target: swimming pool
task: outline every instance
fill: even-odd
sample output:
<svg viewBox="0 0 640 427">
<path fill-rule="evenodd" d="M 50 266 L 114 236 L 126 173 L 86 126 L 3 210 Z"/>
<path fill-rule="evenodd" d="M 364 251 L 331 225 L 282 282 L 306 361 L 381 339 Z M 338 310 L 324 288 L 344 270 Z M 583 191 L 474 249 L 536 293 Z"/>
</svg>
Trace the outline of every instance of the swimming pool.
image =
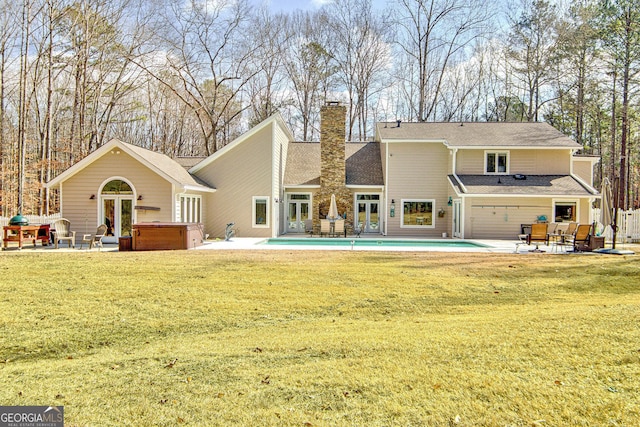
<svg viewBox="0 0 640 427">
<path fill-rule="evenodd" d="M 489 248 L 491 246 L 476 242 L 465 240 L 448 240 L 388 239 L 378 239 L 356 238 L 355 239 L 343 238 L 270 238 L 259 243 L 259 245 L 276 246 L 295 246 L 318 247 L 332 246 L 349 247 L 358 247 L 369 248 L 374 247 L 421 248 Z"/>
</svg>

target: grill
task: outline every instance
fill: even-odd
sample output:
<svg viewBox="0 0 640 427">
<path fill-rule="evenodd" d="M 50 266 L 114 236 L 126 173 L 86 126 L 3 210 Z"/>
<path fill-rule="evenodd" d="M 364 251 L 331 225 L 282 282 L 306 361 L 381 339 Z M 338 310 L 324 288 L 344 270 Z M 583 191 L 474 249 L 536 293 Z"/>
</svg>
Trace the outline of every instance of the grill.
<svg viewBox="0 0 640 427">
<path fill-rule="evenodd" d="M 27 217 L 23 216 L 19 213 L 19 214 L 13 217 L 9 220 L 9 225 L 16 226 L 25 226 L 29 225 L 29 221 Z"/>
</svg>

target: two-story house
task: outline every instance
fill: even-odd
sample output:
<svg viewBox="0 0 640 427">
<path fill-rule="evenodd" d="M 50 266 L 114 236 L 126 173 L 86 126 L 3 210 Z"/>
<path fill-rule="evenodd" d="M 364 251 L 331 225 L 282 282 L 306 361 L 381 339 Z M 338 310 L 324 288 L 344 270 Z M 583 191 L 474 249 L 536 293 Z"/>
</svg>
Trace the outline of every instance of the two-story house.
<svg viewBox="0 0 640 427">
<path fill-rule="evenodd" d="M 174 159 L 114 139 L 48 183 L 48 187 L 60 189 L 61 211 L 79 233 L 90 232 L 99 224 L 107 221 L 114 226 L 112 240 L 131 232 L 131 225 L 140 222 L 201 222 L 205 233 L 213 237 L 222 237 L 227 224 L 233 222 L 240 237 L 275 237 L 309 231 L 309 219 L 317 227 L 320 219 L 327 215 L 331 196 L 335 196 L 339 212 L 346 218 L 347 229 L 360 228 L 364 234 L 431 238 L 445 235 L 460 238 L 514 239 L 521 231 L 521 226 L 538 220 L 591 222 L 591 203 L 600 196 L 592 186 L 595 157 L 577 156 L 580 146 L 546 123 L 377 123 L 374 141 L 367 142 L 345 142 L 346 108 L 337 103 L 329 103 L 321 109 L 321 142 L 297 142 L 279 114 L 275 114 L 211 156 L 198 162 Z"/>
</svg>

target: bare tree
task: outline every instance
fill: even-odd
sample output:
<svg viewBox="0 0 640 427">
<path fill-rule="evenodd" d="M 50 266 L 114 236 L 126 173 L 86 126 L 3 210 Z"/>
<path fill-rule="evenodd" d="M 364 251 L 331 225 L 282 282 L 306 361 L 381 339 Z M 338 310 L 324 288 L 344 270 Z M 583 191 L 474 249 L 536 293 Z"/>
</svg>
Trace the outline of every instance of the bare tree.
<svg viewBox="0 0 640 427">
<path fill-rule="evenodd" d="M 290 41 L 289 46 L 285 53 L 285 69 L 291 84 L 294 98 L 294 111 L 293 118 L 298 120 L 298 126 L 292 126 L 295 130 L 299 125 L 302 129 L 302 140 L 311 140 L 317 132 L 318 113 L 323 100 L 327 98 L 327 93 L 334 88 L 334 76 L 336 69 L 332 62 L 331 54 L 327 51 L 329 34 L 327 30 L 326 15 L 319 13 L 295 12 L 289 24 Z"/>
<path fill-rule="evenodd" d="M 259 40 L 255 48 L 252 66 L 256 72 L 255 76 L 247 85 L 247 90 L 251 112 L 250 124 L 256 124 L 262 121 L 290 103 L 287 99 L 287 78 L 284 66 L 286 58 L 286 48 L 290 43 L 291 33 L 287 31 L 288 23 L 288 15 L 280 14 L 272 15 L 266 7 L 261 7 L 253 17 L 251 26 L 253 33 L 249 36 L 254 40 Z"/>
<path fill-rule="evenodd" d="M 600 10 L 603 18 L 603 37 L 604 45 L 608 55 L 612 58 L 612 63 L 615 67 L 612 74 L 614 78 L 621 77 L 622 101 L 620 115 L 621 124 L 619 153 L 620 155 L 618 197 L 618 205 L 626 209 L 629 205 L 627 178 L 629 174 L 628 144 L 630 127 L 629 122 L 630 98 L 633 81 L 640 72 L 640 3 L 633 0 L 615 0 L 611 1 L 602 1 Z M 612 141 L 615 141 L 615 132 L 612 132 Z M 614 94 L 615 92 L 615 79 L 614 81 Z"/>
<path fill-rule="evenodd" d="M 159 30 L 156 34 L 159 44 L 154 54 L 149 56 L 146 61 L 135 60 L 136 64 L 169 89 L 191 109 L 197 118 L 202 138 L 204 152 L 207 156 L 217 151 L 239 133 L 240 116 L 247 107 L 241 103 L 240 96 L 245 87 L 258 72 L 250 67 L 253 53 L 256 49 L 255 41 L 244 37 L 248 32 L 249 8 L 246 0 L 231 0 L 212 2 L 204 0 L 191 0 L 187 6 L 167 0 L 167 7 L 163 9 Z M 165 73 L 167 69 L 180 80 L 180 88 L 165 81 Z M 162 62 L 158 65 L 156 52 L 166 52 Z"/>
<path fill-rule="evenodd" d="M 7 70 L 13 57 L 14 41 L 18 35 L 19 25 L 20 21 L 17 16 L 20 16 L 19 4 L 9 0 L 1 0 L 0 3 L 0 35 L 0 215 L 7 216 L 9 211 L 9 205 L 13 188 L 10 184 L 12 180 L 8 178 L 13 177 L 13 172 L 5 160 L 7 153 L 8 138 L 7 138 L 9 123 L 6 112 L 6 102 L 8 89 L 7 74 Z"/>
<path fill-rule="evenodd" d="M 422 121 L 434 119 L 437 107 L 443 94 L 443 85 L 447 70 L 461 62 L 467 57 L 466 49 L 472 42 L 483 35 L 489 19 L 486 3 L 482 0 L 399 0 L 392 22 L 398 27 L 397 47 L 402 57 L 397 64 L 397 79 L 403 83 L 406 102 L 410 107 L 411 119 Z"/>
<path fill-rule="evenodd" d="M 365 140 L 368 132 L 372 132 L 373 124 L 369 119 L 369 104 L 375 95 L 384 88 L 385 81 L 384 74 L 390 67 L 390 48 L 387 42 L 389 25 L 387 26 L 383 17 L 373 11 L 371 0 L 345 0 L 345 1 L 330 3 L 327 9 L 330 28 L 333 35 L 329 49 L 338 70 L 337 75 L 341 86 L 348 95 L 348 113 L 349 121 L 347 129 L 347 140 L 358 139 Z"/>
<path fill-rule="evenodd" d="M 539 121 L 542 106 L 554 98 L 549 85 L 556 80 L 556 74 L 558 57 L 557 50 L 557 19 L 555 7 L 546 0 L 523 0 L 524 7 L 520 15 L 511 17 L 511 28 L 510 41 L 507 52 L 516 77 L 520 83 L 520 87 L 524 94 L 523 101 L 528 104 L 527 121 Z"/>
</svg>

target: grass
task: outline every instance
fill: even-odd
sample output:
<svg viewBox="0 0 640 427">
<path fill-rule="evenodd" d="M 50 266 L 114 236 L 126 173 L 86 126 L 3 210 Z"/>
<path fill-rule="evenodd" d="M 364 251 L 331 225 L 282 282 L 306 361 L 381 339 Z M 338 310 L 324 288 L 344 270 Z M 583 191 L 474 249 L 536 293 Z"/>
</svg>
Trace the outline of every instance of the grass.
<svg viewBox="0 0 640 427">
<path fill-rule="evenodd" d="M 0 404 L 5 405 L 64 405 L 66 426 L 282 425 L 459 426 L 634 426 L 640 424 L 640 264 L 636 257 L 507 255 L 434 253 L 253 251 L 223 252 L 204 251 L 131 253 L 23 253 L 0 255 Z"/>
</svg>

